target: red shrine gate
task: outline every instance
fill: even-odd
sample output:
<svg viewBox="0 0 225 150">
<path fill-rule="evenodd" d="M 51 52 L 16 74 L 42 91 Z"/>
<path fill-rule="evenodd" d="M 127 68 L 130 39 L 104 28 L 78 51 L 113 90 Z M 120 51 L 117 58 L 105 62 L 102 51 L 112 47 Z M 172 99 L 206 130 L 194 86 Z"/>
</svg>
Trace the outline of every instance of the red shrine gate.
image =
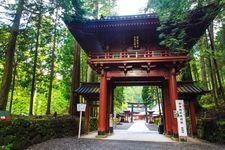
<svg viewBox="0 0 225 150">
<path fill-rule="evenodd" d="M 157 85 L 162 87 L 163 95 L 163 111 L 165 130 L 166 134 L 176 137 L 178 136 L 178 130 L 177 121 L 173 113 L 176 109 L 175 106 L 175 102 L 178 98 L 176 76 L 181 68 L 183 68 L 189 59 L 187 52 L 177 52 L 161 46 L 159 44 L 159 34 L 156 29 L 159 25 L 159 18 L 154 14 L 147 15 L 143 15 L 110 17 L 104 17 L 99 20 L 84 20 L 80 21 L 75 18 L 72 22 L 67 22 L 67 26 L 76 39 L 88 55 L 88 64 L 99 74 L 100 80 L 99 110 L 98 131 L 98 135 L 103 135 L 113 130 L 109 126 L 109 117 L 113 112 L 113 89 L 118 85 Z M 194 34 L 190 33 L 190 37 L 199 38 L 202 33 L 195 32 Z M 188 48 L 192 47 L 194 43 L 193 41 L 187 42 L 186 41 L 186 47 Z M 191 117 L 195 117 L 194 111 Z"/>
</svg>

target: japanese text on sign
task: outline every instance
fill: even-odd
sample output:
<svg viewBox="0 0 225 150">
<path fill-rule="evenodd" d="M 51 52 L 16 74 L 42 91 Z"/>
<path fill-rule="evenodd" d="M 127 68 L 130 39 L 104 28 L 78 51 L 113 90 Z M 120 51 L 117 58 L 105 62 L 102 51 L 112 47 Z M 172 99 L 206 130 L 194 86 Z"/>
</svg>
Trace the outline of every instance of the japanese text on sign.
<svg viewBox="0 0 225 150">
<path fill-rule="evenodd" d="M 182 100 L 176 100 L 176 103 L 177 115 L 178 113 L 177 117 L 178 129 L 178 133 L 180 137 L 186 137 L 187 135 L 186 121 L 185 116 L 184 101 Z"/>
</svg>

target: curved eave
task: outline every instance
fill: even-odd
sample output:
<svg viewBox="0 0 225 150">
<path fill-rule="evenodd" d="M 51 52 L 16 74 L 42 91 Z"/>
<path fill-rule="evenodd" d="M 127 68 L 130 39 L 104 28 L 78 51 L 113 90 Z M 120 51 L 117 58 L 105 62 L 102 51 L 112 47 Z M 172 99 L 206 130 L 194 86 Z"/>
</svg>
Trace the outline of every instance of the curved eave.
<svg viewBox="0 0 225 150">
<path fill-rule="evenodd" d="M 103 19 L 95 20 L 87 20 L 79 21 L 79 20 L 75 18 L 71 21 L 70 22 L 66 21 L 65 22 L 68 28 L 73 35 L 79 43 L 86 53 L 93 52 L 103 52 L 104 49 L 102 44 L 104 44 L 104 36 L 107 37 L 109 33 L 112 34 L 118 34 L 122 31 L 126 31 L 133 32 L 143 30 L 150 30 L 153 32 L 157 32 L 156 29 L 159 25 L 159 20 L 157 16 L 153 15 L 135 15 L 133 16 L 116 16 L 108 17 Z"/>
</svg>

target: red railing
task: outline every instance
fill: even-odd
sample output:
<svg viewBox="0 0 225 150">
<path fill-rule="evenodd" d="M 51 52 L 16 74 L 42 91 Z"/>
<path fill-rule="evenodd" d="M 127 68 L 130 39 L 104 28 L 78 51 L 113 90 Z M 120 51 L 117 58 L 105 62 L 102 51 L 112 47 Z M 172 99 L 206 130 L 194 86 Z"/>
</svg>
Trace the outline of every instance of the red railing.
<svg viewBox="0 0 225 150">
<path fill-rule="evenodd" d="M 174 52 L 167 50 L 156 50 L 152 51 L 148 50 L 150 51 L 136 51 L 120 52 L 109 52 L 97 53 L 93 53 L 89 55 L 89 58 L 94 59 L 119 59 L 128 58 L 126 59 L 133 58 L 145 58 L 162 57 L 170 57 L 183 56 L 187 56 L 187 52 Z"/>
</svg>

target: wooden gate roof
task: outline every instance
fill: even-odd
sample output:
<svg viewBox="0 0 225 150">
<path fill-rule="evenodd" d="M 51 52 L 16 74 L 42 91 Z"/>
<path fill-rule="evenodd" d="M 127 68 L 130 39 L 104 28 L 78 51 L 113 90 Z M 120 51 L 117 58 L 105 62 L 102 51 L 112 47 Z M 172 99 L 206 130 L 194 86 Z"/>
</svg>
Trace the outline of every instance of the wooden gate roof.
<svg viewBox="0 0 225 150">
<path fill-rule="evenodd" d="M 128 42 L 129 37 L 134 35 L 138 33 L 147 39 L 151 40 L 150 43 L 157 43 L 159 42 L 158 38 L 158 34 L 156 29 L 159 25 L 159 20 L 156 14 L 144 14 L 142 15 L 117 16 L 108 16 L 93 20 L 87 19 L 80 20 L 75 18 L 70 22 L 66 22 L 67 27 L 82 47 L 86 53 L 95 52 L 102 52 L 107 49 L 107 45 L 113 47 L 120 46 L 125 44 L 120 42 Z"/>
<path fill-rule="evenodd" d="M 144 38 L 152 41 L 147 41 L 159 45 L 160 40 L 158 38 L 160 33 L 156 30 L 160 23 L 158 18 L 156 14 L 144 14 L 142 15 L 118 16 L 109 16 L 105 17 L 103 16 L 99 19 L 89 19 L 79 18 L 73 17 L 71 21 L 65 21 L 68 28 L 73 35 L 79 43 L 86 53 L 95 52 L 102 52 L 107 50 L 107 45 L 115 46 L 118 45 L 124 45 L 124 43 L 119 43 L 128 37 L 125 36 L 135 35 L 140 33 L 144 35 Z M 165 31 L 160 31 L 164 34 L 171 34 L 172 31 L 176 29 L 182 29 L 185 31 L 185 35 L 183 38 L 184 48 L 190 49 L 204 33 L 206 29 L 210 23 L 216 16 L 221 9 L 221 7 L 216 3 L 209 4 L 211 5 L 200 7 L 191 11 L 188 16 L 183 22 L 175 23 L 167 21 L 167 28 L 165 28 Z"/>
<path fill-rule="evenodd" d="M 99 100 L 100 84 L 98 83 L 82 83 L 80 87 L 74 91 L 77 94 L 82 96 L 87 99 L 85 100 L 97 101 Z M 202 95 L 208 92 L 202 88 L 193 84 L 193 82 L 177 82 L 177 89 L 178 95 L 183 96 L 187 95 L 190 96 L 195 96 Z"/>
</svg>

